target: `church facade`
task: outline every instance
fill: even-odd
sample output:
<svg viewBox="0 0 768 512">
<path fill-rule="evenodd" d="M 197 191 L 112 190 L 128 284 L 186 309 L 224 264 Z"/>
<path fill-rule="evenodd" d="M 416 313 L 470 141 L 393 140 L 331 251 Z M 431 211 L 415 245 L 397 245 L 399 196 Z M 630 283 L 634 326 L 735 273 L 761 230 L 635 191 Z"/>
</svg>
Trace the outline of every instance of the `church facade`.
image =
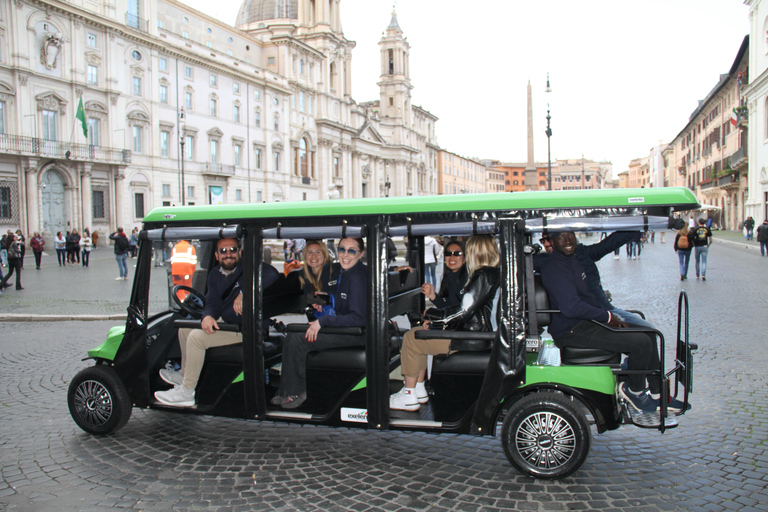
<svg viewBox="0 0 768 512">
<path fill-rule="evenodd" d="M 61 1 L 16 0 L 0 3 L 0 230 L 38 231 L 49 237 L 59 231 L 87 228 L 105 234 L 122 225 L 126 230 L 139 225 L 146 211 L 161 205 L 265 202 L 437 194 L 437 117 L 411 102 L 410 47 L 394 13 L 380 40 L 379 99 L 359 103 L 353 98 L 351 72 L 353 43 L 341 31 L 339 0 L 243 0 L 234 28 L 173 0 Z"/>
</svg>

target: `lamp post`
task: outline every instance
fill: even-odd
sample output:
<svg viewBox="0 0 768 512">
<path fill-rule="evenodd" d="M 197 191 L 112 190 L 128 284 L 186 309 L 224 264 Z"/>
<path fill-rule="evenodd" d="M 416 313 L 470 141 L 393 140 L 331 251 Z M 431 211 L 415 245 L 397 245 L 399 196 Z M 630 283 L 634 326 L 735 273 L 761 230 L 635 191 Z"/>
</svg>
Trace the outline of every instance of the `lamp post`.
<svg viewBox="0 0 768 512">
<path fill-rule="evenodd" d="M 181 199 L 182 206 L 185 206 L 185 191 L 184 168 L 185 152 L 184 154 L 185 142 L 184 132 L 182 131 L 181 122 L 185 120 L 185 115 L 183 107 L 181 107 L 179 115 L 179 132 L 180 154 L 180 159 Z"/>
<path fill-rule="evenodd" d="M 551 118 L 550 112 L 549 95 L 552 91 L 550 85 L 549 74 L 547 74 L 547 80 L 546 85 L 545 92 L 548 98 L 547 123 L 546 133 L 548 146 L 548 165 L 547 170 L 548 190 L 552 190 L 551 156 L 551 141 L 552 131 L 550 126 L 550 122 Z"/>
</svg>

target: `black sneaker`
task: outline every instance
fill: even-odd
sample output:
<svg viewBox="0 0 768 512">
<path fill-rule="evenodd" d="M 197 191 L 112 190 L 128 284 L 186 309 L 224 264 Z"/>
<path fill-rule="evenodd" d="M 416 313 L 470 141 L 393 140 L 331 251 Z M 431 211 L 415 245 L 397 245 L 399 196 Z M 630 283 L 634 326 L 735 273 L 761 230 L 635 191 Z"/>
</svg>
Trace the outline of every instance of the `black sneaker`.
<svg viewBox="0 0 768 512">
<path fill-rule="evenodd" d="M 674 399 L 668 403 L 667 407 L 668 413 L 678 413 L 683 412 L 683 408 L 684 402 L 680 400 Z M 690 403 L 688 403 L 685 411 L 691 410 L 692 407 Z"/>
<path fill-rule="evenodd" d="M 619 395 L 628 401 L 629 404 L 635 409 L 640 412 L 652 413 L 657 411 L 659 407 L 659 402 L 653 399 L 644 391 L 637 394 L 630 390 L 628 384 L 625 382 L 619 385 Z"/>
</svg>

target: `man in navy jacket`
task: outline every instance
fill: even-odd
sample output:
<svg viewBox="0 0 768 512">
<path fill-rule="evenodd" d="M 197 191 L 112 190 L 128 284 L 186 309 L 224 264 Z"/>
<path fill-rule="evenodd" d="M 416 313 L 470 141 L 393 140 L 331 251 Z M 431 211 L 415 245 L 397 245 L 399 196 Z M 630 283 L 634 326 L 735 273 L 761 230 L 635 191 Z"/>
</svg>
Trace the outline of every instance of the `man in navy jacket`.
<svg viewBox="0 0 768 512">
<path fill-rule="evenodd" d="M 577 242 L 573 231 L 552 234 L 554 250 L 542 265 L 542 281 L 549 294 L 553 309 L 559 309 L 561 313 L 553 314 L 551 323 L 548 329 L 558 347 L 598 348 L 628 354 L 628 370 L 647 370 L 659 368 L 659 356 L 654 338 L 644 333 L 612 331 L 593 321 L 605 323 L 614 328 L 628 327 L 621 318 L 602 306 L 589 290 L 587 274 L 583 266 L 575 257 Z M 633 407 L 644 412 L 655 412 L 659 403 L 646 393 L 646 378 L 642 375 L 630 375 L 627 382 L 620 384 L 619 391 Z M 651 393 L 660 393 L 658 379 L 650 379 L 648 383 Z"/>
<path fill-rule="evenodd" d="M 587 245 L 578 243 L 574 256 L 583 266 L 586 274 L 586 280 L 588 289 L 595 299 L 598 305 L 616 315 L 630 326 L 656 328 L 640 315 L 615 307 L 607 297 L 602 285 L 599 271 L 595 262 L 619 248 L 630 242 L 639 242 L 642 233 L 638 231 L 617 231 L 595 244 Z M 547 253 L 551 254 L 554 250 L 549 235 L 544 234 L 541 241 Z M 542 254 L 534 257 L 535 268 L 540 271 L 541 266 L 548 255 Z"/>
<path fill-rule="evenodd" d="M 219 264 L 209 272 L 207 283 L 206 303 L 200 329 L 180 329 L 178 334 L 182 357 L 182 365 L 180 373 L 166 369 L 160 370 L 160 377 L 166 382 L 175 386 L 172 390 L 155 392 L 155 399 L 166 405 L 182 407 L 192 407 L 195 403 L 195 390 L 205 358 L 205 353 L 208 348 L 242 343 L 242 333 L 219 330 L 218 320 L 233 324 L 242 325 L 242 269 L 240 265 L 241 253 L 237 239 L 222 239 L 217 242 L 215 257 Z M 277 280 L 279 274 L 275 268 L 268 265 L 262 265 L 262 287 L 265 289 Z"/>
</svg>

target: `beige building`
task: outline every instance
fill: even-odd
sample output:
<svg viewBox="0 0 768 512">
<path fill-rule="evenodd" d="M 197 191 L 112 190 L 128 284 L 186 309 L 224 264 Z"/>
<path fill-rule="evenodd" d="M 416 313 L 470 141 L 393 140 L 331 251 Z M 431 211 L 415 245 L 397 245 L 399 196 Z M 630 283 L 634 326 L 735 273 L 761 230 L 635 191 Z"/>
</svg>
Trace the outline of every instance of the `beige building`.
<svg viewBox="0 0 768 512">
<path fill-rule="evenodd" d="M 443 150 L 438 150 L 437 156 L 438 180 L 437 185 L 439 194 L 462 194 L 486 192 L 486 166 L 477 160 L 471 159 Z"/>
<path fill-rule="evenodd" d="M 504 172 L 499 170 L 492 167 L 486 167 L 486 191 L 491 193 L 500 192 L 505 192 L 505 184 L 506 176 Z"/>
<path fill-rule="evenodd" d="M 664 186 L 686 186 L 695 192 L 701 203 L 722 207 L 720 225 L 726 229 L 738 229 L 738 225 L 746 218 L 745 205 L 748 194 L 748 155 L 747 151 L 748 127 L 742 89 L 748 82 L 748 58 L 749 40 L 746 36 L 728 73 L 723 74 L 716 85 L 690 116 L 689 121 L 681 131 L 667 146 L 663 153 L 666 169 L 664 175 Z"/>
<path fill-rule="evenodd" d="M 122 226 L 127 229 L 139 225 L 146 211 L 160 205 L 227 203 L 432 194 L 438 193 L 436 116 L 411 102 L 410 48 L 394 13 L 380 40 L 380 97 L 360 104 L 353 99 L 351 73 L 353 43 L 341 32 L 339 0 L 243 0 L 234 28 L 174 0 L 75 0 L 69 1 L 0 2 L 0 230 L 21 228 L 24 232 L 41 231 L 48 234 L 86 226 L 103 234 Z M 76 113 L 81 100 L 88 133 L 85 137 Z"/>
<path fill-rule="evenodd" d="M 641 158 L 637 158 L 630 161 L 628 170 L 627 183 L 627 187 L 632 188 L 645 188 L 650 186 L 649 157 L 645 157 Z"/>
<path fill-rule="evenodd" d="M 612 163 L 605 161 L 600 162 L 583 159 L 570 159 L 557 161 L 557 167 L 553 166 L 552 190 L 567 190 L 600 189 L 605 188 L 604 183 L 605 179 L 610 177 L 612 173 Z"/>
</svg>

